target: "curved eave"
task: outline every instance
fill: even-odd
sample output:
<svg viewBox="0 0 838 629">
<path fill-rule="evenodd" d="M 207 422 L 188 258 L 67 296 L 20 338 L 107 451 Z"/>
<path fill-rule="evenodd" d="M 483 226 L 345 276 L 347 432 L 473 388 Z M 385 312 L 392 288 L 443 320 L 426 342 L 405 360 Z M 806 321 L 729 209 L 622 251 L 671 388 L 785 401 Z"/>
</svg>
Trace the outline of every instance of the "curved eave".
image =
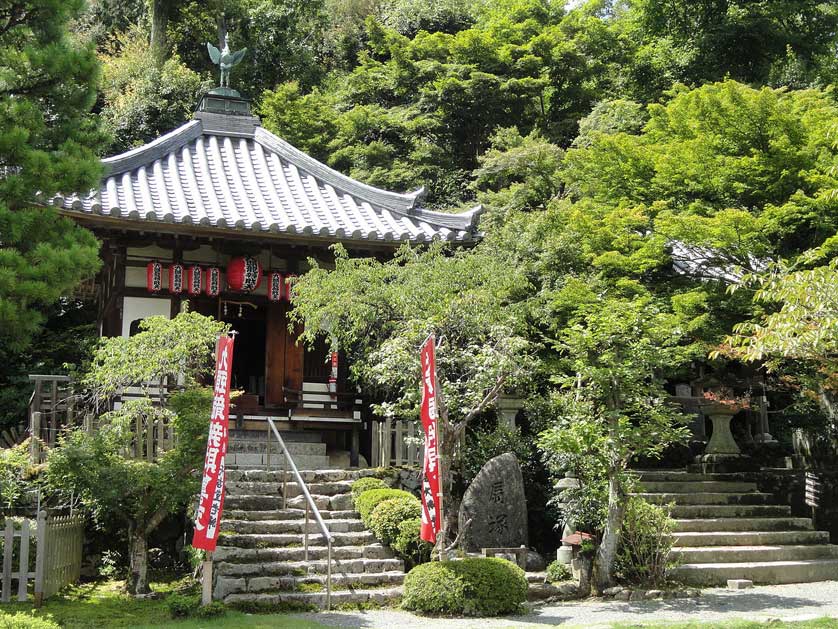
<svg viewBox="0 0 838 629">
<path fill-rule="evenodd" d="M 292 225 L 287 229 L 281 229 L 278 225 L 264 226 L 256 224 L 250 226 L 244 225 L 211 224 L 207 221 L 195 222 L 191 220 L 178 221 L 174 220 L 161 221 L 139 215 L 128 217 L 110 215 L 107 211 L 80 212 L 75 209 L 51 201 L 43 204 L 55 206 L 64 215 L 93 226 L 141 232 L 178 233 L 214 238 L 233 237 L 246 239 L 273 240 L 281 240 L 291 243 L 327 246 L 336 242 L 351 246 L 393 249 L 405 243 L 415 245 L 433 242 L 448 242 L 462 244 L 474 244 L 483 238 L 483 234 L 452 230 L 443 234 L 439 233 L 427 238 L 422 234 L 417 238 L 391 238 L 389 234 L 372 231 L 364 234 L 357 231 L 350 234 L 340 235 L 325 233 L 318 233 L 308 229 L 298 231 Z"/>
</svg>

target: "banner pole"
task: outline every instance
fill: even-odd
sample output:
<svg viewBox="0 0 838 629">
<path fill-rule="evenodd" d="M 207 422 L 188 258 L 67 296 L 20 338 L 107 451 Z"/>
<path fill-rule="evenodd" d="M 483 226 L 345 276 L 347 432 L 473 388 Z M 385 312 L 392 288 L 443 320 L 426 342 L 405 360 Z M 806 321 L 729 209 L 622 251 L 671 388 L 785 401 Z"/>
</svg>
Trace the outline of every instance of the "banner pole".
<svg viewBox="0 0 838 629">
<path fill-rule="evenodd" d="M 442 417 L 443 413 L 441 412 L 444 407 L 444 402 L 442 392 L 439 386 L 437 372 L 436 359 L 434 362 L 434 387 L 438 399 L 437 410 L 437 450 L 438 462 L 440 473 L 439 492 L 439 511 L 440 533 L 441 542 L 439 545 L 439 557 L 441 561 L 448 561 L 448 555 L 445 549 L 447 542 L 447 521 L 445 517 L 444 500 L 444 488 L 446 476 L 446 458 L 443 454 L 443 447 L 445 439 Z"/>
<path fill-rule="evenodd" d="M 212 601 L 213 559 L 212 561 L 213 552 L 207 552 L 205 561 L 203 562 L 202 575 L 202 605 L 204 606 L 209 605 Z"/>
</svg>

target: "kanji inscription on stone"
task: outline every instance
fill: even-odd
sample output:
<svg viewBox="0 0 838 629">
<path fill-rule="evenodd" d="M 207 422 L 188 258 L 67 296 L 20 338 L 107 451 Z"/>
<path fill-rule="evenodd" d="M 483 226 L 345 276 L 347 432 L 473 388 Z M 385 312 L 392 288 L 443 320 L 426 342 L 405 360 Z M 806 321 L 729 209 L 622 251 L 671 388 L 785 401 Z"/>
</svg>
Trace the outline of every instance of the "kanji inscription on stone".
<svg viewBox="0 0 838 629">
<path fill-rule="evenodd" d="M 522 474 L 516 456 L 511 453 L 505 453 L 488 461 L 479 472 L 465 493 L 459 512 L 459 525 L 464 549 L 469 552 L 477 552 L 484 548 L 512 548 L 528 544 L 527 509 Z M 472 523 L 466 528 L 466 524 L 470 519 Z"/>
</svg>

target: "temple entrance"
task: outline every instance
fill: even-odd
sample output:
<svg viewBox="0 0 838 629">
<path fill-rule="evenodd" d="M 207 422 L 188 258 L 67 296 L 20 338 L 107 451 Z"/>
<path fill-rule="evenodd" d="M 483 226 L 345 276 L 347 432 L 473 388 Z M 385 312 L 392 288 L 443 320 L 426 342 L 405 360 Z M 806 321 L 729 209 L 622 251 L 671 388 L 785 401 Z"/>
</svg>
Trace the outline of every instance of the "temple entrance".
<svg viewBox="0 0 838 629">
<path fill-rule="evenodd" d="M 298 334 L 289 331 L 287 315 L 290 305 L 284 302 L 272 302 L 267 305 L 265 371 L 266 381 L 264 403 L 265 407 L 275 407 L 284 405 L 286 400 L 285 389 L 301 392 L 303 385 L 304 349 L 302 343 L 297 344 Z"/>
<path fill-rule="evenodd" d="M 232 302 L 225 302 L 222 306 L 221 319 L 229 324 L 237 332 L 232 370 L 232 388 L 244 391 L 237 404 L 239 408 L 254 409 L 264 405 L 264 400 L 266 383 L 265 376 L 266 346 L 266 314 L 264 306 L 259 306 L 245 302 L 239 304 Z"/>
</svg>

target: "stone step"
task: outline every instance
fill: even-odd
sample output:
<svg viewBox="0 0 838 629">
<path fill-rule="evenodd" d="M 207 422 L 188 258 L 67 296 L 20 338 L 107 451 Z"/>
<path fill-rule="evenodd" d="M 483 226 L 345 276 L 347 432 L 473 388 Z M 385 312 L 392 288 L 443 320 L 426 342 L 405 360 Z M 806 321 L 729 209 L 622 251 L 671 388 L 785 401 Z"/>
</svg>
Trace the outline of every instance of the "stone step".
<svg viewBox="0 0 838 629">
<path fill-rule="evenodd" d="M 722 546 L 700 547 L 677 547 L 672 549 L 672 556 L 684 564 L 759 562 L 787 561 L 838 558 L 838 546 L 827 544 L 810 545 L 762 546 Z"/>
<path fill-rule="evenodd" d="M 214 554 L 214 560 L 218 562 L 239 563 L 256 563 L 269 564 L 279 562 L 305 561 L 306 554 L 303 546 L 264 548 L 244 548 L 227 546 L 225 538 L 220 538 L 220 544 Z M 334 546 L 332 550 L 333 560 L 375 559 L 391 559 L 394 555 L 390 549 L 377 542 L 363 545 Z M 308 561 L 326 560 L 328 555 L 328 548 L 322 544 L 322 538 L 315 537 L 310 540 L 316 545 L 308 545 Z"/>
<path fill-rule="evenodd" d="M 801 583 L 835 580 L 838 575 L 838 559 L 814 559 L 812 560 L 756 562 L 683 564 L 672 571 L 672 576 L 685 584 L 697 586 L 715 586 L 724 585 L 728 579 L 746 579 L 758 584 L 778 584 Z"/>
<path fill-rule="evenodd" d="M 326 609 L 326 592 L 290 592 L 273 594 L 256 593 L 232 594 L 224 598 L 224 603 L 234 607 L 243 606 L 247 609 L 263 606 L 270 609 L 279 606 L 298 606 L 313 609 Z M 397 601 L 402 595 L 402 587 L 391 588 L 343 590 L 332 592 L 331 599 L 332 607 L 347 605 L 385 605 Z"/>
<path fill-rule="evenodd" d="M 218 600 L 225 600 L 230 595 L 240 593 L 276 593 L 308 591 L 326 592 L 327 574 L 315 574 L 302 576 L 264 576 L 242 577 L 219 577 L 215 580 L 214 591 L 214 597 Z M 332 592 L 353 589 L 357 587 L 364 588 L 401 585 L 404 579 L 404 571 L 391 571 L 387 572 L 351 574 L 333 573 L 331 578 Z"/>
<path fill-rule="evenodd" d="M 266 454 L 252 453 L 231 453 L 226 456 L 225 462 L 228 468 L 235 469 L 258 469 L 262 468 L 266 469 L 269 462 L 271 469 L 276 469 L 281 467 L 281 462 L 279 457 L 275 455 L 271 456 L 269 461 Z M 314 470 L 321 469 L 325 469 L 330 467 L 330 460 L 328 456 L 324 455 L 301 455 L 299 456 L 293 456 L 294 462 L 298 469 Z"/>
<path fill-rule="evenodd" d="M 225 504 L 230 509 L 263 511 L 270 510 L 278 510 L 283 508 L 281 495 L 272 496 L 244 494 L 226 495 Z M 312 494 L 312 500 L 320 511 L 341 510 L 350 510 L 353 506 L 350 494 L 342 494 L 333 496 Z M 285 507 L 292 509 L 304 509 L 307 501 L 303 495 L 288 498 Z"/>
<path fill-rule="evenodd" d="M 794 545 L 808 545 L 827 544 L 829 540 L 829 533 L 825 531 L 803 530 L 793 531 L 726 531 L 704 532 L 679 532 L 674 535 L 676 539 L 675 543 L 680 547 L 737 546 Z"/>
<path fill-rule="evenodd" d="M 316 431 L 310 431 L 296 430 L 294 431 L 279 431 L 282 438 L 285 444 L 306 442 L 311 443 L 319 443 L 323 440 L 320 433 Z M 268 429 L 266 421 L 265 423 L 265 430 L 250 430 L 230 429 L 229 434 L 230 442 L 243 441 L 265 442 Z M 272 434 L 271 439 L 275 444 L 275 438 Z"/>
<path fill-rule="evenodd" d="M 251 481 L 229 480 L 226 484 L 227 497 L 238 495 L 282 496 L 283 491 L 283 482 L 271 482 Z M 339 481 L 337 482 L 306 482 L 309 492 L 313 495 L 332 496 L 350 493 L 353 481 Z M 287 481 L 285 489 L 289 498 L 302 495 L 302 490 L 298 483 Z"/>
<path fill-rule="evenodd" d="M 700 518 L 732 518 L 741 517 L 745 518 L 764 517 L 779 517 L 791 515 L 791 508 L 787 505 L 744 505 L 740 504 L 728 505 L 684 505 L 676 504 L 671 510 L 671 516 L 676 519 Z"/>
<path fill-rule="evenodd" d="M 682 468 L 681 470 L 632 470 L 641 481 L 660 482 L 681 482 L 704 481 L 735 481 L 740 482 L 748 480 L 744 473 L 710 473 L 706 474 L 685 472 Z"/>
<path fill-rule="evenodd" d="M 771 503 L 774 498 L 772 494 L 758 492 L 742 493 L 707 492 L 705 493 L 639 493 L 633 494 L 653 504 L 665 504 L 674 503 L 678 505 L 711 505 L 744 504 L 753 505 Z"/>
<path fill-rule="evenodd" d="M 326 574 L 329 563 L 325 560 L 311 560 L 307 561 L 294 561 L 250 563 L 216 562 L 214 566 L 215 574 L 223 576 L 304 576 L 308 574 Z M 333 572 L 350 573 L 374 573 L 398 571 L 404 571 L 404 562 L 398 558 L 368 559 L 362 557 L 345 559 L 337 559 L 333 557 L 332 566 Z"/>
<path fill-rule="evenodd" d="M 291 520 L 304 519 L 304 509 L 266 510 L 262 511 L 256 510 L 225 509 L 224 514 L 224 520 L 256 521 L 273 520 Z M 359 515 L 356 511 L 350 510 L 331 510 L 320 512 L 321 517 L 327 521 L 334 519 L 358 519 Z"/>
<path fill-rule="evenodd" d="M 286 444 L 287 449 L 296 462 L 297 456 L 308 455 L 326 455 L 327 447 L 325 443 L 302 442 L 291 442 Z M 268 444 L 263 441 L 240 440 L 230 442 L 228 448 L 228 457 L 230 453 L 237 453 L 266 454 L 268 451 Z M 276 466 L 281 468 L 284 456 L 278 443 L 273 441 L 270 445 L 271 460 L 276 462 Z"/>
<path fill-rule="evenodd" d="M 305 519 L 285 520 L 223 520 L 221 526 L 221 531 L 242 534 L 248 534 L 252 533 L 267 534 L 302 533 L 305 528 Z M 358 519 L 332 519 L 324 522 L 331 533 L 359 532 L 365 530 L 364 524 Z M 311 517 L 307 529 L 310 534 L 319 534 L 320 530 L 318 523 Z"/>
<path fill-rule="evenodd" d="M 363 477 L 376 475 L 376 470 L 372 469 L 313 469 L 301 471 L 301 475 L 306 483 L 323 482 L 353 481 Z M 276 482 L 282 482 L 283 472 L 279 469 L 266 470 L 262 469 L 243 469 L 228 470 L 226 474 L 226 480 L 233 481 Z M 295 477 L 291 471 L 284 472 L 288 481 L 294 481 Z"/>
<path fill-rule="evenodd" d="M 224 535 L 222 539 L 225 546 L 232 546 L 240 548 L 253 548 L 262 549 L 267 548 L 303 546 L 305 536 L 301 533 L 256 534 L 250 533 L 243 534 L 229 533 Z M 352 546 L 369 544 L 375 541 L 374 536 L 367 530 L 355 532 L 330 532 L 333 539 L 333 546 Z M 321 544 L 325 543 L 321 534 L 309 535 L 309 543 L 316 543 Z"/>
<path fill-rule="evenodd" d="M 791 531 L 812 529 L 812 522 L 810 518 L 783 517 L 779 518 L 766 517 L 764 518 L 718 518 L 696 519 L 676 519 L 676 532 L 683 532 L 764 531 Z"/>
<path fill-rule="evenodd" d="M 690 481 L 641 481 L 640 486 L 640 491 L 647 493 L 738 493 L 757 492 L 757 484 L 752 482 L 738 481 L 692 480 Z"/>
</svg>

